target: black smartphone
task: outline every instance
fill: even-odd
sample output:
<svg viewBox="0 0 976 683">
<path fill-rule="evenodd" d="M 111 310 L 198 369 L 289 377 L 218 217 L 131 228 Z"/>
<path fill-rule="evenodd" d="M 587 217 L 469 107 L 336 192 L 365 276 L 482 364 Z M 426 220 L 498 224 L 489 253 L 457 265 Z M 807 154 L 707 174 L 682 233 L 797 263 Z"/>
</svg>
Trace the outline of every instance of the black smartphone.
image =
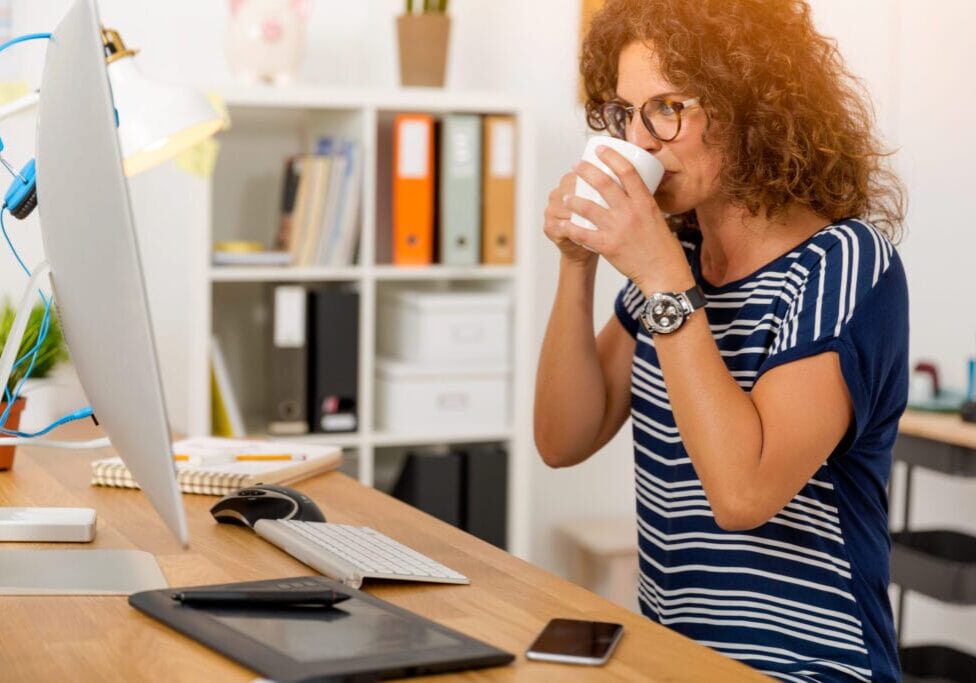
<svg viewBox="0 0 976 683">
<path fill-rule="evenodd" d="M 526 657 L 533 660 L 590 665 L 601 665 L 607 662 L 623 633 L 622 624 L 568 619 L 552 619 L 543 630 L 526 652 Z"/>
</svg>

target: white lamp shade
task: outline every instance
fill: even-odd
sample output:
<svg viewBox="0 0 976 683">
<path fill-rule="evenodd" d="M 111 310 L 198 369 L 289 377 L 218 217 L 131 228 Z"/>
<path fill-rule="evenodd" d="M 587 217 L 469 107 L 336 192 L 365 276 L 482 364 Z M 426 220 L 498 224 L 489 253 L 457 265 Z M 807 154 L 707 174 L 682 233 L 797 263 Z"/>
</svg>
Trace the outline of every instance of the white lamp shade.
<svg viewBox="0 0 976 683">
<path fill-rule="evenodd" d="M 146 78 L 139 70 L 133 57 L 129 56 L 112 61 L 107 67 L 115 106 L 118 112 L 119 122 L 118 131 L 126 174 L 131 176 L 171 159 L 186 149 L 210 137 L 223 126 L 223 118 L 202 94 L 192 89 L 168 85 Z"/>
</svg>

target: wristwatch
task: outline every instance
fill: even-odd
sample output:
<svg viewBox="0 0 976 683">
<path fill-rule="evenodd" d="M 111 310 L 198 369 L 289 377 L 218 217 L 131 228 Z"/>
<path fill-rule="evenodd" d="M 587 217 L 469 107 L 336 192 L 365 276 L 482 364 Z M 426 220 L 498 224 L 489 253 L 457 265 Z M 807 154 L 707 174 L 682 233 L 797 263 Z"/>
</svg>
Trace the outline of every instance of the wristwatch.
<svg viewBox="0 0 976 683">
<path fill-rule="evenodd" d="M 697 285 L 684 292 L 677 293 L 669 292 L 659 292 L 651 294 L 642 308 L 639 317 L 641 324 L 648 333 L 669 334 L 679 329 L 693 312 L 705 306 L 707 302 L 701 288 Z"/>
</svg>

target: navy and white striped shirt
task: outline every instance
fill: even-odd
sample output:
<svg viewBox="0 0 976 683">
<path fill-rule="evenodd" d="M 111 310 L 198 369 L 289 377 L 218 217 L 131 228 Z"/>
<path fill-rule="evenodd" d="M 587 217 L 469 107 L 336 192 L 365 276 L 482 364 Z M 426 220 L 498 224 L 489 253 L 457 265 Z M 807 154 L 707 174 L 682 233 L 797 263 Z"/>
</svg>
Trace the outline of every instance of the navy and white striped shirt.
<svg viewBox="0 0 976 683">
<path fill-rule="evenodd" d="M 706 315 L 719 351 L 736 382 L 748 392 L 763 373 L 784 363 L 830 351 L 836 352 L 853 402 L 854 420 L 848 435 L 798 494 L 770 520 L 754 530 L 729 532 L 718 527 L 674 420 L 652 339 L 636 319 L 645 297 L 629 282 L 616 298 L 616 316 L 637 342 L 632 371 L 632 418 L 635 453 L 641 607 L 644 615 L 748 665 L 786 681 L 897 681 L 900 677 L 888 594 L 890 545 L 886 489 L 891 467 L 891 450 L 907 397 L 908 300 L 906 280 L 899 258 L 889 241 L 870 224 L 846 219 L 821 230 L 799 246 L 746 277 L 720 287 L 711 286 L 700 276 L 700 233 L 681 238 L 697 282 L 706 293 Z"/>
</svg>

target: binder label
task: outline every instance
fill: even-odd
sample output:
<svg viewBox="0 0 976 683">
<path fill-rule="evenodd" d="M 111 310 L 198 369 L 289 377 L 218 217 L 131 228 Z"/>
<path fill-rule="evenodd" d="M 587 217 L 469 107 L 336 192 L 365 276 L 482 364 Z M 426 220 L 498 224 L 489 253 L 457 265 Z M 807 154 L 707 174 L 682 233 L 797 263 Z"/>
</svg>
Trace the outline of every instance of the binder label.
<svg viewBox="0 0 976 683">
<path fill-rule="evenodd" d="M 477 162 L 476 151 L 474 147 L 475 140 L 472 139 L 471 130 L 459 127 L 452 130 L 451 141 L 453 154 L 452 161 L 452 175 L 457 178 L 473 178 L 477 170 Z"/>
<path fill-rule="evenodd" d="M 306 297 L 305 288 L 298 286 L 280 286 L 275 288 L 274 299 L 274 326 L 273 337 L 275 346 L 281 348 L 301 348 L 305 346 L 306 320 Z"/>
<path fill-rule="evenodd" d="M 399 153 L 398 157 L 399 163 L 398 175 L 403 178 L 417 178 L 422 179 L 428 176 L 429 127 L 425 121 L 402 121 L 399 130 Z"/>
<path fill-rule="evenodd" d="M 514 126 L 511 122 L 503 121 L 494 122 L 492 138 L 491 161 L 491 175 L 502 178 L 514 178 L 515 164 L 515 143 Z"/>
</svg>

